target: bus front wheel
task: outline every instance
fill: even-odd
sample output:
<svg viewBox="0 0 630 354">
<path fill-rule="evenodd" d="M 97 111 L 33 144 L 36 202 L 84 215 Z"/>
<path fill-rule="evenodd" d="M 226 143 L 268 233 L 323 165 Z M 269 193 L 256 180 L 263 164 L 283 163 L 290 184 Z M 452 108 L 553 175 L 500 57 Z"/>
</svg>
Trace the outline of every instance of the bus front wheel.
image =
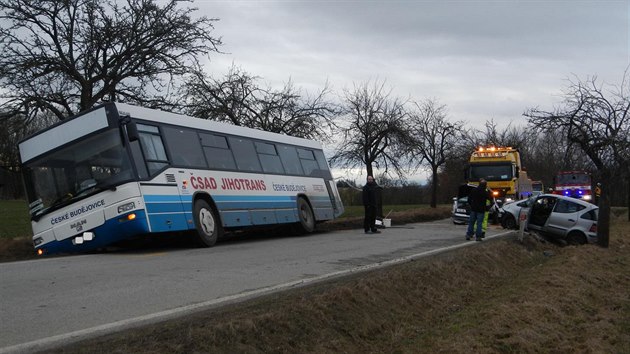
<svg viewBox="0 0 630 354">
<path fill-rule="evenodd" d="M 298 216 L 300 224 L 301 231 L 305 233 L 312 233 L 315 229 L 315 219 L 314 214 L 311 207 L 307 201 L 303 198 L 298 198 L 297 202 L 298 212 Z"/>
<path fill-rule="evenodd" d="M 205 200 L 199 199 L 194 203 L 194 220 L 199 243 L 203 247 L 212 247 L 216 242 L 222 231 L 222 227 L 219 223 L 219 219 L 213 209 Z"/>
</svg>

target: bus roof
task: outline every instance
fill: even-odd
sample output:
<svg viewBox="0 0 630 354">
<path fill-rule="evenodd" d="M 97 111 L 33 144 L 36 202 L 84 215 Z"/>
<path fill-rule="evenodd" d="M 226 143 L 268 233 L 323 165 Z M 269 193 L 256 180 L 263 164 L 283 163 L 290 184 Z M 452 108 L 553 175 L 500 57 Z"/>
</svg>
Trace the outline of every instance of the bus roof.
<svg viewBox="0 0 630 354">
<path fill-rule="evenodd" d="M 109 127 L 113 119 L 110 109 L 114 106 L 120 116 L 128 115 L 137 119 L 199 129 L 221 133 L 248 137 L 257 139 L 307 147 L 315 149 L 322 149 L 321 142 L 271 132 L 203 119 L 152 109 L 145 108 L 128 104 L 115 102 L 116 103 L 106 103 L 83 112 L 35 133 L 19 142 L 20 157 L 22 162 L 28 161 L 40 155 L 72 141 L 102 129 Z"/>
<path fill-rule="evenodd" d="M 276 133 L 240 126 L 204 119 L 192 117 L 174 113 L 145 108 L 123 103 L 115 103 L 119 113 L 122 116 L 128 114 L 133 118 L 193 128 L 212 131 L 220 133 L 244 136 L 257 139 L 279 142 L 288 144 L 304 146 L 317 149 L 322 149 L 322 145 L 317 141 Z"/>
</svg>

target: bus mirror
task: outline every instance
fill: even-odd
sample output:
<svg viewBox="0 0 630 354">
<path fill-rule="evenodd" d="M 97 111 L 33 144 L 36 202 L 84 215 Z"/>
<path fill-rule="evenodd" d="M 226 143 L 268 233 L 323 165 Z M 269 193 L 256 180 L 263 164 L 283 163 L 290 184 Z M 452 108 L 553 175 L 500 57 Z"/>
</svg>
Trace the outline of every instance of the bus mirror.
<svg viewBox="0 0 630 354">
<path fill-rule="evenodd" d="M 130 142 L 136 141 L 139 140 L 139 135 L 137 127 L 135 122 L 131 121 L 130 122 L 126 124 L 127 136 Z"/>
</svg>

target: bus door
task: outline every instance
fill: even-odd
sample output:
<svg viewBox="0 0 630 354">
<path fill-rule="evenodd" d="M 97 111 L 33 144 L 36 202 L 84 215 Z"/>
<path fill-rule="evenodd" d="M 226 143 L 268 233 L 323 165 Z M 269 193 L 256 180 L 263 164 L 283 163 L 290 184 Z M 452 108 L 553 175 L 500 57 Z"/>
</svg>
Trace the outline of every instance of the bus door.
<svg viewBox="0 0 630 354">
<path fill-rule="evenodd" d="M 342 206 L 341 198 L 336 187 L 334 180 L 328 180 L 326 184 L 327 191 L 334 211 L 335 217 L 341 215 L 344 211 L 343 204 Z"/>
</svg>

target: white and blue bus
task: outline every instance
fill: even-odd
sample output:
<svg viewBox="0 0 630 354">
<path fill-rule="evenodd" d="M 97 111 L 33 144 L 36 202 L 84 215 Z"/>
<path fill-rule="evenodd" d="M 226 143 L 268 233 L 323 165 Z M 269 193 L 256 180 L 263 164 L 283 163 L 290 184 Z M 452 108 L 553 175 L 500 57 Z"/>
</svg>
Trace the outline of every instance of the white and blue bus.
<svg viewBox="0 0 630 354">
<path fill-rule="evenodd" d="M 343 207 L 320 143 L 314 141 L 119 103 L 108 103 L 67 119 L 19 142 L 23 175 L 32 222 L 34 247 L 38 254 L 88 251 L 143 234 L 189 230 L 196 231 L 201 246 L 212 247 L 224 231 L 263 225 L 296 224 L 304 232 L 313 232 L 317 223 L 333 219 L 343 213 Z"/>
</svg>

